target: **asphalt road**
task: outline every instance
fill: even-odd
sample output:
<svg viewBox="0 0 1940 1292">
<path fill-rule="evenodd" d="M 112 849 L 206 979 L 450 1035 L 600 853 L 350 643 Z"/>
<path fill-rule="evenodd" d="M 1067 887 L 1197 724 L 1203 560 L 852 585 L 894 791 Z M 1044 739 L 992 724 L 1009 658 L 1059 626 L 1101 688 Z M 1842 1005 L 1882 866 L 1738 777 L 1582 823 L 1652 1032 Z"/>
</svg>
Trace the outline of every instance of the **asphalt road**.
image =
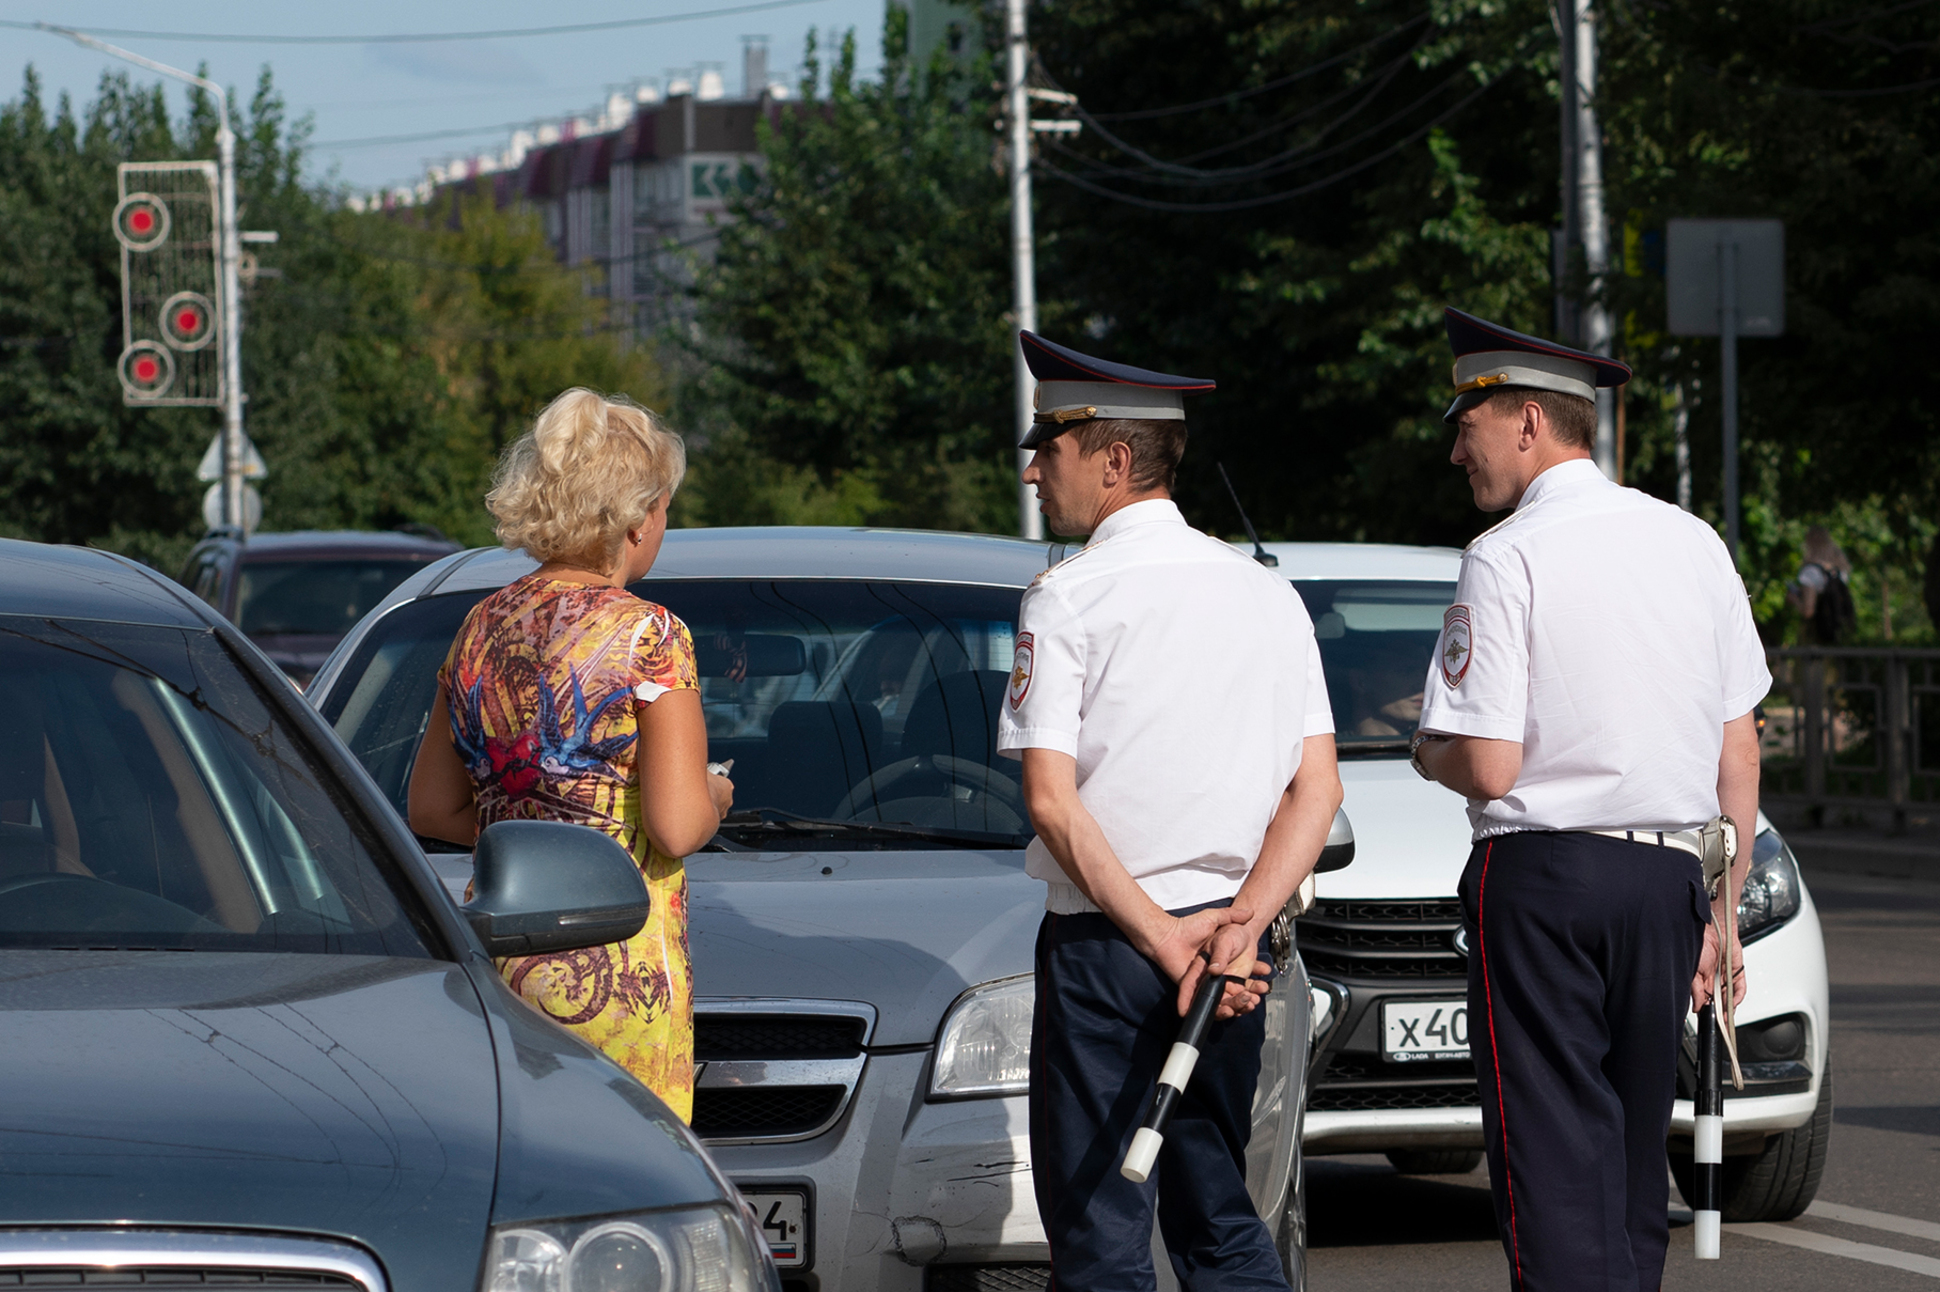
<svg viewBox="0 0 1940 1292">
<path fill-rule="evenodd" d="M 1813 1210 L 1787 1225 L 1725 1226 L 1721 1261 L 1700 1263 L 1693 1258 L 1689 1217 L 1672 1187 L 1672 1233 L 1665 1289 L 1729 1289 L 1733 1292 L 1940 1289 L 1940 848 L 1855 839 L 1813 841 L 1793 834 L 1825 931 L 1830 972 L 1835 1115 L 1827 1165 Z M 1497 1240 L 1485 1166 L 1465 1176 L 1401 1177 L 1375 1156 L 1313 1159 L 1309 1164 L 1310 1289 L 1473 1289 L 1500 1292 L 1509 1285 L 1507 1264 Z"/>
</svg>

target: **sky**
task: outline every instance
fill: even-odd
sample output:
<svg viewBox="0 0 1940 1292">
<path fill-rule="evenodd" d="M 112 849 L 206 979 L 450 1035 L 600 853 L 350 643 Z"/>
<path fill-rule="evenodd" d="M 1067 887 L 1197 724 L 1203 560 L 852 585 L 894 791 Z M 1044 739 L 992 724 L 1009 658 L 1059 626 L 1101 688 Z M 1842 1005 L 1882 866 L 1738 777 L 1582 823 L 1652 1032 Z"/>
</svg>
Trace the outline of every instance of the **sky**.
<svg viewBox="0 0 1940 1292">
<path fill-rule="evenodd" d="M 770 76 L 796 83 L 808 29 L 828 34 L 855 28 L 863 70 L 878 66 L 884 0 L 783 0 L 775 8 L 607 31 L 455 41 L 292 45 L 182 41 L 95 32 L 101 39 L 190 72 L 201 63 L 245 102 L 266 62 L 295 119 L 308 112 L 314 119 L 310 177 L 368 191 L 417 181 L 430 163 L 504 147 L 511 123 L 549 121 L 597 110 L 611 92 L 644 81 L 664 86 L 669 76 L 714 64 L 732 97 L 743 90 L 743 36 L 768 36 Z M 757 0 L 581 0 L 569 5 L 491 0 L 337 0 L 327 6 L 280 0 L 0 0 L 0 19 L 153 32 L 325 36 L 491 31 L 687 14 L 761 3 Z M 125 68 L 142 83 L 162 78 L 48 33 L 0 28 L 0 100 L 16 100 L 27 64 L 38 69 L 50 105 L 65 91 L 78 106 L 91 101 L 104 70 Z M 377 143 L 362 141 L 478 128 L 462 136 Z M 171 83 L 170 105 L 184 111 L 187 88 Z"/>
</svg>

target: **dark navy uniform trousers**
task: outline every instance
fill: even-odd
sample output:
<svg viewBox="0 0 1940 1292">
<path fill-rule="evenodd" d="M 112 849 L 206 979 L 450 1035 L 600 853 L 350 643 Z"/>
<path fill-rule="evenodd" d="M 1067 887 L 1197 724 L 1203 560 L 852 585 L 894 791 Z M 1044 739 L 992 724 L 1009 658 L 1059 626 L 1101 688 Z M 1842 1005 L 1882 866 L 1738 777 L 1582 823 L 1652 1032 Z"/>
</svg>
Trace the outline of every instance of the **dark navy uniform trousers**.
<svg viewBox="0 0 1940 1292">
<path fill-rule="evenodd" d="M 1155 1283 L 1150 1248 L 1155 1199 L 1161 1233 L 1178 1281 L 1191 1292 L 1288 1292 L 1272 1237 L 1246 1190 L 1244 1162 L 1265 1027 L 1264 1007 L 1225 1022 L 1215 1022 L 1169 1128 L 1152 1178 L 1141 1186 L 1123 1178 L 1118 1169 L 1149 1104 L 1159 1072 L 1179 1032 L 1176 985 L 1102 913 L 1045 916 L 1036 944 L 1036 1009 L 1032 1026 L 1029 1111 L 1034 1187 L 1051 1254 L 1053 1292 L 1149 1292 Z M 1263 938 L 1259 958 L 1270 961 Z"/>
<path fill-rule="evenodd" d="M 1660 1286 L 1668 1234 L 1666 1140 L 1674 1096 L 1677 1051 L 1709 912 L 1698 859 L 1680 850 L 1578 833 L 1525 832 L 1484 840 L 1474 846 L 1459 888 L 1469 940 L 1468 1007 L 1496 1215 L 1516 1292 L 1580 1289 L 1598 1292 L 1652 1292 Z"/>
</svg>

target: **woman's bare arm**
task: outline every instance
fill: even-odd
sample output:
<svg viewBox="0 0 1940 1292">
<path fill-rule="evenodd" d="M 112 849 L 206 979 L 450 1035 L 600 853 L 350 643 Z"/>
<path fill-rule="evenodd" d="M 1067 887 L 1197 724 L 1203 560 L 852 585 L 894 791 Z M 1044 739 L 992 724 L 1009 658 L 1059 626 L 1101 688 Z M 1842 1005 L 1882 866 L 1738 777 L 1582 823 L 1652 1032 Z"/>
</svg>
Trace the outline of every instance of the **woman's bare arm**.
<svg viewBox="0 0 1940 1292">
<path fill-rule="evenodd" d="M 475 788 L 452 742 L 450 718 L 445 691 L 440 685 L 410 777 L 407 802 L 410 828 L 418 835 L 467 846 L 475 845 L 478 831 Z"/>
<path fill-rule="evenodd" d="M 639 735 L 637 751 L 643 825 L 656 848 L 668 857 L 682 858 L 702 848 L 713 836 L 732 801 L 732 784 L 724 777 L 709 774 L 707 733 L 699 693 L 688 689 L 667 691 L 650 703 L 635 703 Z"/>
</svg>

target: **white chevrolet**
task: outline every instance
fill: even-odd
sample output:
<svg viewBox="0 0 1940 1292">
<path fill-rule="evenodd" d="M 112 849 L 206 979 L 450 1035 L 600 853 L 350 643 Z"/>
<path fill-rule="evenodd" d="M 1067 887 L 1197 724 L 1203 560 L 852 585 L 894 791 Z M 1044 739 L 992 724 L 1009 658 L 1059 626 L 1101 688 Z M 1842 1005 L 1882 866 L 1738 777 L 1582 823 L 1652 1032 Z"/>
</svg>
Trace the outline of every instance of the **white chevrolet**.
<svg viewBox="0 0 1940 1292">
<path fill-rule="evenodd" d="M 1315 1035 L 1303 1145 L 1308 1155 L 1381 1152 L 1404 1173 L 1466 1172 L 1478 1165 L 1483 1137 L 1464 999 L 1468 959 L 1456 887 L 1471 845 L 1464 801 L 1413 772 L 1406 748 L 1419 716 L 1423 683 L 1458 572 L 1460 553 L 1452 549 L 1371 545 L 1274 543 L 1265 546 L 1302 596 L 1315 624 L 1336 719 L 1346 810 L 1355 827 L 1358 857 L 1352 868 L 1317 877 L 1317 901 L 1297 923 L 1299 948 L 1311 978 Z M 1750 987 L 1736 1026 L 1746 1090 L 1726 1090 L 1725 1220 L 1790 1220 L 1805 1210 L 1818 1186 L 1831 1125 L 1827 976 L 1819 920 L 1788 845 L 1762 815 L 1739 917 Z M 1695 1022 L 1688 1018 L 1668 1154 L 1673 1173 L 1689 1197 Z"/>
</svg>

